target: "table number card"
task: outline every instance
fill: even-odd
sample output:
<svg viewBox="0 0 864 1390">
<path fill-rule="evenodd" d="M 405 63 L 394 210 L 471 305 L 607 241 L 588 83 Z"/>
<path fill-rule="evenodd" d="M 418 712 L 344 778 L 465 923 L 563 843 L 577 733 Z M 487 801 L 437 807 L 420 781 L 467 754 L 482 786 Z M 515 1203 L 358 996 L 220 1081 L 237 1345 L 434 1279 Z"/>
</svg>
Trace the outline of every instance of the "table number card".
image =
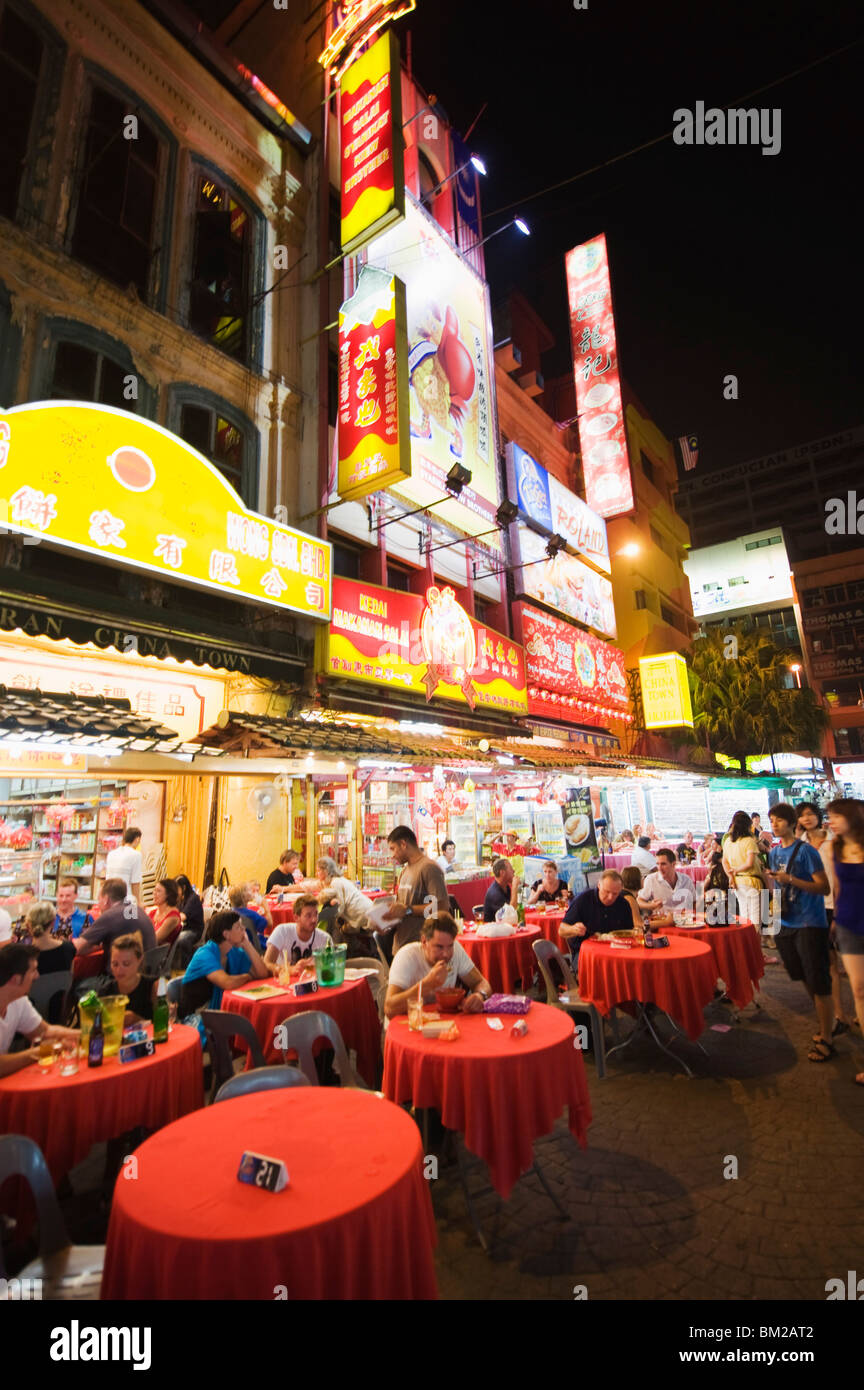
<svg viewBox="0 0 864 1390">
<path fill-rule="evenodd" d="M 237 1176 L 239 1181 L 273 1192 L 279 1192 L 288 1185 L 289 1177 L 284 1161 L 247 1151 L 243 1154 Z"/>
<path fill-rule="evenodd" d="M 156 1050 L 153 1040 L 145 1039 L 124 1044 L 120 1047 L 118 1055 L 120 1063 L 125 1063 L 145 1057 L 152 1056 Z"/>
</svg>

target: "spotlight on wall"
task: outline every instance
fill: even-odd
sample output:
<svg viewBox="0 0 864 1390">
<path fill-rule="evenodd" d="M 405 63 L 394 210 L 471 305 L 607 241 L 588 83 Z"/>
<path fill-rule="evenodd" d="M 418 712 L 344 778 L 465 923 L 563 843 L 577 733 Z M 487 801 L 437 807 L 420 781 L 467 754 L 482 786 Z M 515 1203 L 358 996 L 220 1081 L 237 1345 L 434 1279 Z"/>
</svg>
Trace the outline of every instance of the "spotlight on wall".
<svg viewBox="0 0 864 1390">
<path fill-rule="evenodd" d="M 458 463 L 454 463 L 447 475 L 445 485 L 448 491 L 455 497 L 459 496 L 466 485 L 470 484 L 472 477 L 472 472 Z"/>
<path fill-rule="evenodd" d="M 513 523 L 518 518 L 518 509 L 517 505 L 508 499 L 504 499 L 497 508 L 496 515 L 496 523 L 499 528 L 503 529 Z"/>
<path fill-rule="evenodd" d="M 549 559 L 554 559 L 557 554 L 566 549 L 567 542 L 565 538 L 559 534 L 555 534 L 549 538 L 546 544 L 546 553 Z"/>
</svg>

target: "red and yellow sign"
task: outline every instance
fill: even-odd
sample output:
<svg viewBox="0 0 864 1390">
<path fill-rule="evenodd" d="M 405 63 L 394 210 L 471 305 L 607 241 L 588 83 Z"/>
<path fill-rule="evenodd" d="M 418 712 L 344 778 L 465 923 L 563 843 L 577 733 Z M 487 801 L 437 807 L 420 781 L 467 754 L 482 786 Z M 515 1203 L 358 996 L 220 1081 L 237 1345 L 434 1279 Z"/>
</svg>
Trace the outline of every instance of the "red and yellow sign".
<svg viewBox="0 0 864 1390">
<path fill-rule="evenodd" d="M 357 498 L 379 490 L 411 474 L 411 460 L 408 418 L 408 375 L 404 284 L 390 273 L 366 266 L 362 270 L 355 294 L 341 306 L 339 321 L 339 359 L 338 492 L 343 499 Z"/>
<path fill-rule="evenodd" d="M 322 665 L 327 674 L 423 694 L 428 701 L 434 696 L 515 714 L 527 713 L 527 698 L 523 647 L 472 620 L 458 603 L 451 588 L 430 587 L 425 598 L 337 577 L 334 581 L 334 605 L 329 634 L 321 633 L 327 649 Z"/>
<path fill-rule="evenodd" d="M 684 727 L 693 727 L 693 715 L 685 660 L 679 653 L 671 652 L 640 659 L 639 663 L 645 725 L 647 729 Z"/>
<path fill-rule="evenodd" d="M 529 712 L 548 717 L 559 711 L 562 717 L 583 722 L 591 719 L 614 717 L 628 719 L 629 698 L 623 653 L 617 648 L 574 626 L 530 606 L 517 604 L 514 609 L 521 614 L 523 644 L 525 648 Z"/>
<path fill-rule="evenodd" d="M 605 235 L 601 235 L 568 251 L 566 266 L 579 431 L 587 504 L 606 519 L 632 511 L 635 505 L 619 375 L 618 351 Z"/>
<path fill-rule="evenodd" d="M 151 421 L 111 407 L 71 401 L 53 401 L 21 405 L 0 416 L 0 525 L 17 532 L 167 578 L 324 620 L 330 618 L 331 544 L 249 511 L 217 468 L 179 438 Z"/>
<path fill-rule="evenodd" d="M 353 253 L 392 224 L 405 217 L 404 168 L 401 110 L 401 70 L 398 40 L 389 31 L 349 67 L 341 86 L 341 244 L 345 255 Z"/>
</svg>

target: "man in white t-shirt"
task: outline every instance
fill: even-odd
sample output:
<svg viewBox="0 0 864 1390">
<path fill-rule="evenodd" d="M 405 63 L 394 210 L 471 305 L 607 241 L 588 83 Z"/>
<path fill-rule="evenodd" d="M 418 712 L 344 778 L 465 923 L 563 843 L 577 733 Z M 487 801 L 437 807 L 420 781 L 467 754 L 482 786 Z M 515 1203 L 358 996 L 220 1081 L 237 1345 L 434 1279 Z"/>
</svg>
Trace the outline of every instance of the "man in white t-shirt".
<svg viewBox="0 0 864 1390">
<path fill-rule="evenodd" d="M 432 1001 L 437 990 L 463 985 L 468 992 L 460 1007 L 464 1012 L 479 1012 L 493 991 L 464 949 L 456 940 L 457 926 L 450 913 L 439 912 L 423 919 L 420 942 L 405 944 L 394 956 L 390 971 L 387 995 L 385 1001 L 385 1014 L 388 1020 L 407 1011 L 409 997 L 416 997 L 417 987 L 421 983 L 423 1001 Z"/>
<path fill-rule="evenodd" d="M 647 875 L 638 896 L 638 901 L 641 907 L 651 910 L 667 907 L 671 910 L 695 911 L 698 898 L 698 893 L 694 880 L 684 873 L 677 871 L 674 851 L 660 848 L 657 852 L 657 869 Z"/>
<path fill-rule="evenodd" d="M 281 953 L 286 950 L 291 966 L 306 960 L 311 961 L 313 951 L 323 950 L 333 942 L 329 934 L 317 928 L 318 912 L 318 901 L 313 895 L 301 895 L 294 902 L 294 922 L 280 924 L 274 928 L 268 939 L 264 960 L 274 974 L 278 972 Z"/>
<path fill-rule="evenodd" d="M 140 904 L 141 898 L 141 886 L 143 874 L 143 857 L 139 850 L 142 834 L 141 829 L 130 827 L 124 831 L 122 845 L 107 854 L 104 875 L 105 880 L 117 878 L 124 879 L 130 893 Z"/>
<path fill-rule="evenodd" d="M 32 984 L 38 976 L 39 951 L 36 947 L 13 943 L 0 947 L 0 1077 L 11 1075 L 38 1060 L 40 1042 L 46 1039 L 80 1038 L 80 1031 L 47 1024 L 27 997 Z M 16 1033 L 22 1033 L 32 1045 L 21 1052 L 11 1053 L 9 1049 Z"/>
</svg>

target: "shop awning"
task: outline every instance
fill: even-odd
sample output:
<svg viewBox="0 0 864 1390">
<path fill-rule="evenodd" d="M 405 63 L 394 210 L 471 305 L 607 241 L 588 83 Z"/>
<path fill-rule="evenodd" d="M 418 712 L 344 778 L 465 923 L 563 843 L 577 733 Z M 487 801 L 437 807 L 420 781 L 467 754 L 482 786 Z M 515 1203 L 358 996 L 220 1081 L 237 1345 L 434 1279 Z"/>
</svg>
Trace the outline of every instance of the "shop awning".
<svg viewBox="0 0 864 1390">
<path fill-rule="evenodd" d="M 218 752 L 222 750 L 203 750 L 195 744 L 187 743 L 173 730 L 151 719 L 134 714 L 128 700 L 14 689 L 0 684 L 0 749 L 54 749 L 78 753 L 90 752 L 102 756 L 125 752 L 152 752 L 164 754 Z"/>
</svg>

